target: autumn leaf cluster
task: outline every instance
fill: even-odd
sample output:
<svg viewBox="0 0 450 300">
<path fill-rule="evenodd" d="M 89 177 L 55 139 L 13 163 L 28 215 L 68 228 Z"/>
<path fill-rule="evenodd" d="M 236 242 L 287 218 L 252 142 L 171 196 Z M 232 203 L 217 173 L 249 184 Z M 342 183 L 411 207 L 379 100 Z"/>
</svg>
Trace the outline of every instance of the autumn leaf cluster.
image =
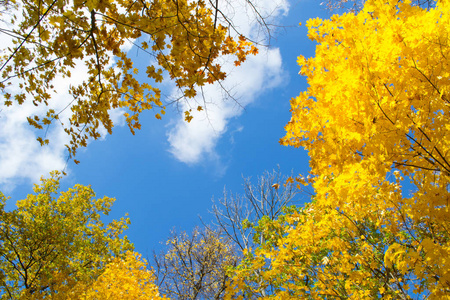
<svg viewBox="0 0 450 300">
<path fill-rule="evenodd" d="M 309 88 L 291 101 L 292 120 L 286 126 L 286 136 L 281 140 L 281 144 L 308 149 L 311 160 L 311 186 L 315 189 L 312 201 L 304 206 L 287 211 L 284 216 L 263 226 L 260 231 L 269 230 L 273 235 L 256 249 L 249 252 L 236 272 L 234 288 L 245 291 L 245 296 L 260 295 L 261 299 L 271 298 L 280 299 L 298 298 L 317 299 L 407 299 L 414 298 L 444 299 L 450 296 L 449 190 L 450 146 L 448 118 L 450 103 L 449 57 L 450 13 L 449 1 L 438 1 L 434 8 L 426 9 L 406 1 L 375 1 L 366 1 L 362 12 L 332 16 L 329 20 L 313 19 L 308 21 L 309 37 L 317 43 L 315 57 L 307 59 L 301 56 L 298 60 L 302 75 L 307 76 Z"/>
<path fill-rule="evenodd" d="M 158 85 L 165 78 L 173 79 L 184 98 L 189 99 L 197 95 L 198 88 L 224 79 L 226 75 L 217 61 L 218 56 L 235 55 L 235 65 L 241 64 L 249 54 L 257 54 L 257 49 L 243 36 L 231 37 L 226 18 L 218 7 L 213 7 L 204 1 L 168 0 L 147 1 L 111 0 L 68 1 L 58 0 L 33 1 L 7 1 L 8 11 L 1 14 L 2 22 L 9 24 L 1 31 L 13 41 L 13 46 L 1 50 L 0 63 L 1 78 L 0 83 L 0 93 L 6 106 L 31 102 L 35 105 L 49 107 L 43 115 L 28 116 L 28 123 L 38 129 L 47 129 L 38 140 L 42 146 L 49 143 L 46 132 L 51 124 L 60 124 L 71 138 L 67 148 L 71 157 L 75 156 L 77 148 L 86 146 L 88 139 L 100 137 L 100 129 L 105 128 L 110 135 L 114 125 L 111 119 L 111 110 L 121 108 L 125 111 L 126 122 L 132 133 L 141 127 L 139 116 L 141 112 L 153 109 L 158 120 L 165 114 L 165 105 Z M 54 103 L 58 79 L 71 80 L 75 68 L 86 68 L 86 74 L 81 83 L 71 83 L 68 92 L 71 98 L 65 103 Z M 135 66 L 126 50 L 126 43 L 134 45 L 152 60 L 145 70 L 148 80 L 138 80 L 139 68 Z M 65 110 L 70 110 L 68 121 L 61 117 Z"/>
</svg>

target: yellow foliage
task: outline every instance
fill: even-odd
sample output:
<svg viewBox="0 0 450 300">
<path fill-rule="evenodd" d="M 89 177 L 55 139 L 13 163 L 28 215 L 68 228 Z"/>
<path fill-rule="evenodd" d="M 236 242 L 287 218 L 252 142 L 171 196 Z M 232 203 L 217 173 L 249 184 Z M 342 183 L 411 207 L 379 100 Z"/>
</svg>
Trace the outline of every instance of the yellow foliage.
<svg viewBox="0 0 450 300">
<path fill-rule="evenodd" d="M 414 6 L 408 2 L 372 0 L 366 2 L 362 12 L 332 16 L 330 20 L 313 19 L 307 22 L 310 38 L 318 42 L 315 57 L 298 59 L 302 74 L 308 77 L 309 88 L 291 101 L 292 120 L 286 126 L 287 133 L 281 144 L 308 149 L 311 160 L 311 180 L 315 193 L 312 202 L 288 213 L 280 219 L 283 230 L 275 236 L 275 242 L 263 244 L 256 250 L 246 254 L 244 261 L 236 270 L 234 286 L 230 287 L 228 297 L 233 298 L 233 288 L 239 288 L 246 296 L 259 295 L 261 299 L 272 298 L 277 299 L 407 299 L 411 297 L 434 299 L 450 299 L 450 221 L 448 184 L 450 177 L 450 135 L 447 117 L 450 113 L 450 39 L 450 6 L 448 1 L 440 1 L 432 10 Z"/>
<path fill-rule="evenodd" d="M 163 300 L 169 298 L 159 295 L 158 287 L 154 284 L 155 279 L 151 271 L 146 269 L 147 263 L 141 259 L 139 254 L 128 251 L 124 258 L 116 258 L 107 265 L 103 272 L 93 284 L 87 286 L 81 285 L 74 288 L 64 295 L 56 295 L 58 299 L 84 299 L 95 300 L 93 299 L 103 300 L 112 299 L 110 300 L 121 299 L 125 300 L 144 299 Z"/>
<path fill-rule="evenodd" d="M 2 15 L 2 21 L 14 25 L 13 47 L 1 50 L 0 61 L 0 92 L 6 106 L 12 105 L 14 99 L 19 105 L 30 100 L 35 106 L 42 105 L 53 107 L 54 85 L 59 78 L 71 78 L 74 67 L 78 64 L 86 65 L 87 73 L 82 84 L 72 84 L 68 91 L 72 97 L 64 110 L 48 114 L 43 123 L 36 119 L 28 118 L 29 124 L 39 129 L 54 123 L 62 112 L 70 107 L 70 124 L 61 124 L 71 139 L 67 147 L 71 156 L 75 156 L 77 148 L 86 145 L 89 138 L 100 138 L 99 128 L 104 127 L 111 135 L 113 124 L 109 110 L 119 108 L 126 109 L 126 120 L 132 133 L 140 128 L 139 116 L 142 111 L 162 106 L 159 89 L 137 79 L 139 69 L 134 67 L 129 55 L 124 47 L 126 41 L 132 41 L 145 52 L 155 57 L 156 62 L 146 68 L 147 77 L 156 84 L 162 82 L 165 71 L 168 77 L 175 80 L 177 86 L 188 100 L 196 95 L 196 88 L 224 79 L 226 75 L 217 62 L 217 58 L 222 55 L 235 55 L 237 63 L 243 62 L 248 54 L 257 54 L 257 49 L 242 36 L 235 40 L 229 36 L 228 29 L 217 21 L 217 13 L 205 1 L 171 0 L 136 1 L 122 0 L 91 0 L 87 1 L 37 0 L 16 2 L 8 0 L 17 5 L 11 13 Z M 14 82 L 20 89 L 9 87 Z"/>
</svg>

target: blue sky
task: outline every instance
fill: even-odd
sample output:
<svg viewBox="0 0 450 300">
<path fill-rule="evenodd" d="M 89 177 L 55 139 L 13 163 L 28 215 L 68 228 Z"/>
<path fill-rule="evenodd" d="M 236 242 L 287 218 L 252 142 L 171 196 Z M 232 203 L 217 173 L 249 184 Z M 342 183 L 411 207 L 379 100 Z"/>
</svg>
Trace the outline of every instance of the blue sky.
<svg viewBox="0 0 450 300">
<path fill-rule="evenodd" d="M 71 163 L 67 166 L 68 175 L 62 181 L 62 189 L 66 189 L 77 183 L 92 186 L 98 197 L 107 196 L 117 198 L 111 214 L 111 218 L 119 218 L 128 212 L 132 223 L 126 234 L 144 256 L 158 250 L 170 234 L 171 229 L 191 231 L 195 225 L 200 225 L 199 216 L 206 222 L 210 219 L 211 197 L 221 197 L 224 188 L 235 193 L 243 193 L 242 176 L 255 178 L 267 170 L 271 171 L 279 165 L 283 173 L 306 173 L 308 169 L 308 155 L 301 149 L 281 146 L 278 141 L 284 134 L 284 126 L 290 119 L 289 100 L 306 89 L 306 80 L 298 75 L 297 55 L 313 56 L 315 43 L 307 39 L 305 26 L 298 26 L 299 21 L 305 24 L 307 19 L 319 16 L 325 18 L 328 14 L 317 0 L 290 1 L 290 4 L 273 21 L 284 26 L 275 32 L 269 49 L 256 58 L 251 58 L 243 67 L 244 71 L 233 70 L 231 85 L 237 92 L 237 100 L 246 107 L 242 110 L 231 101 L 215 110 L 211 108 L 211 120 L 205 123 L 205 116 L 198 116 L 189 124 L 180 121 L 182 117 L 177 110 L 170 108 L 162 120 L 157 120 L 152 112 L 141 115 L 142 129 L 133 136 L 125 125 L 115 127 L 112 135 L 90 143 L 87 148 L 79 152 L 77 159 L 82 162 L 78 165 Z M 60 146 L 51 146 L 43 150 L 38 147 L 32 132 L 25 129 L 14 133 L 14 140 L 7 136 L 6 129 L 12 118 L 6 110 L 0 120 L 2 131 L 0 137 L 0 190 L 12 198 L 8 206 L 13 208 L 13 201 L 23 198 L 32 191 L 32 183 L 42 175 L 47 176 L 49 170 L 61 168 L 64 164 L 66 155 Z M 142 54 L 133 57 L 135 64 L 145 67 L 150 62 Z M 54 132 L 55 140 L 65 138 Z M 170 83 L 166 83 L 167 93 L 170 93 Z M 215 92 L 211 91 L 210 95 L 215 96 Z"/>
</svg>

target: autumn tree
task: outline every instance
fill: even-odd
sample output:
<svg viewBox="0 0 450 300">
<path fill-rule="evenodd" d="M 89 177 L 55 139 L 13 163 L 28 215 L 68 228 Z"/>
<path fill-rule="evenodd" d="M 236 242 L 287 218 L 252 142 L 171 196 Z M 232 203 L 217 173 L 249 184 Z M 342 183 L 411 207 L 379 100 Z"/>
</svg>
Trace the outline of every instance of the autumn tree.
<svg viewBox="0 0 450 300">
<path fill-rule="evenodd" d="M 155 283 L 155 278 L 153 272 L 147 268 L 147 262 L 142 259 L 140 255 L 134 252 L 129 251 L 122 257 L 117 257 L 108 263 L 100 275 L 94 282 L 86 284 L 82 282 L 78 283 L 74 288 L 64 290 L 64 287 L 56 293 L 52 295 L 52 299 L 87 299 L 92 300 L 99 299 L 121 299 L 125 300 L 144 299 L 148 299 L 159 300 L 168 299 L 159 293 L 158 287 Z"/>
<path fill-rule="evenodd" d="M 262 175 L 257 177 L 256 183 L 252 182 L 251 178 L 244 178 L 243 188 L 244 186 L 244 194 L 228 192 L 224 189 L 223 197 L 216 200 L 213 197 L 213 207 L 211 211 L 214 217 L 212 229 L 216 227 L 228 237 L 240 251 L 251 248 L 255 245 L 255 233 L 254 228 L 262 218 L 266 218 L 273 220 L 278 218 L 283 212 L 283 208 L 298 203 L 298 196 L 300 192 L 291 177 L 283 175 L 279 168 L 271 172 L 267 171 Z"/>
<path fill-rule="evenodd" d="M 258 244 L 263 235 L 258 234 L 256 228 L 260 219 L 267 219 L 273 220 L 283 213 L 283 208 L 294 203 L 298 191 L 292 181 L 285 182 L 289 177 L 282 175 L 279 169 L 272 172 L 266 172 L 257 179 L 257 185 L 253 184 L 251 178 L 244 179 L 244 195 L 224 193 L 223 197 L 214 202 L 212 212 L 215 220 L 212 224 L 205 224 L 203 229 L 196 228 L 191 235 L 184 233 L 175 235 L 166 242 L 168 249 L 166 253 L 159 253 L 154 256 L 155 266 L 161 292 L 172 298 L 179 299 L 223 299 L 225 288 L 231 284 L 229 273 L 243 257 L 243 252 Z"/>
<path fill-rule="evenodd" d="M 309 89 L 291 100 L 292 119 L 286 127 L 287 134 L 282 144 L 308 149 L 311 159 L 311 183 L 315 193 L 312 203 L 294 210 L 262 228 L 274 228 L 272 239 L 246 255 L 244 261 L 236 270 L 233 286 L 253 294 L 255 286 L 252 270 L 264 268 L 259 276 L 274 288 L 268 297 L 281 298 L 340 299 L 409 299 L 413 298 L 442 299 L 450 296 L 449 233 L 449 135 L 446 117 L 449 113 L 449 53 L 450 8 L 448 1 L 438 1 L 432 9 L 423 8 L 406 1 L 366 1 L 362 12 L 334 16 L 329 20 L 312 19 L 308 21 L 309 37 L 318 42 L 315 57 L 308 59 L 299 56 L 300 72 L 308 78 Z"/>
<path fill-rule="evenodd" d="M 101 217 L 108 214 L 115 199 L 107 197 L 96 199 L 93 190 L 88 186 L 77 185 L 65 192 L 58 193 L 60 175 L 53 172 L 51 177 L 47 179 L 41 179 L 41 185 L 35 185 L 33 194 L 28 195 L 26 199 L 17 201 L 17 209 L 10 211 L 5 210 L 6 197 L 0 193 L 0 239 L 1 243 L 0 258 L 0 292 L 3 299 L 33 298 L 38 299 L 72 288 L 81 282 L 85 285 L 96 279 L 110 260 L 133 248 L 126 237 L 120 237 L 130 221 L 126 218 L 115 220 L 108 224 L 103 224 Z"/>
<path fill-rule="evenodd" d="M 155 264 L 155 269 L 159 285 L 160 292 L 173 299 L 223 299 L 225 289 L 229 281 L 228 270 L 237 265 L 237 255 L 230 242 L 222 237 L 219 232 L 196 228 L 190 235 L 183 233 L 178 235 L 174 233 L 173 237 L 169 239 L 166 243 L 168 249 L 166 253 L 155 254 L 154 258 Z"/>
<path fill-rule="evenodd" d="M 258 233 L 265 236 L 265 242 L 259 245 L 254 251 L 248 252 L 235 272 L 231 293 L 235 294 L 234 290 L 238 290 L 247 298 L 268 298 L 272 297 L 306 299 L 409 299 L 415 294 L 416 298 L 432 298 L 428 288 L 439 275 L 436 268 L 423 268 L 419 277 L 413 265 L 422 259 L 415 255 L 412 262 L 404 259 L 409 255 L 414 255 L 407 249 L 420 241 L 426 242 L 432 235 L 417 224 L 408 219 L 405 210 L 398 207 L 398 211 L 383 211 L 372 206 L 363 207 L 371 212 L 363 213 L 364 217 L 358 218 L 349 215 L 345 211 L 321 205 L 314 201 L 303 206 L 292 210 L 277 219 L 264 222 L 256 229 Z M 439 299 L 445 295 L 445 289 L 443 293 L 437 293 Z M 394 265 L 391 256 L 397 260 Z M 391 206 L 396 199 L 391 199 Z M 406 220 L 398 225 L 400 220 Z M 375 195 L 368 193 L 368 197 Z"/>
<path fill-rule="evenodd" d="M 334 12 L 358 12 L 362 10 L 364 6 L 365 0 L 327 0 L 321 3 L 321 5 L 324 5 L 329 11 Z M 411 4 L 419 6 L 423 8 L 430 8 L 434 6 L 436 2 L 435 0 L 411 0 Z"/>
<path fill-rule="evenodd" d="M 266 242 L 274 233 L 269 230 L 262 232 L 260 229 L 268 223 L 277 219 L 284 214 L 287 208 L 299 202 L 298 196 L 301 191 L 297 186 L 293 178 L 282 174 L 279 168 L 271 172 L 267 171 L 262 175 L 257 177 L 256 183 L 252 182 L 251 178 L 244 178 L 244 192 L 242 195 L 237 193 L 229 193 L 225 190 L 222 198 L 213 201 L 213 208 L 211 212 L 214 216 L 213 225 L 207 228 L 214 230 L 218 229 L 231 243 L 238 251 L 238 261 L 240 262 L 244 255 L 253 249 Z M 265 284 L 260 275 L 261 270 L 257 268 L 251 270 L 254 274 L 254 278 L 260 278 L 254 282 L 255 284 L 261 286 Z M 259 289 L 262 295 L 265 295 L 265 289 Z"/>
<path fill-rule="evenodd" d="M 77 148 L 86 145 L 88 139 L 100 137 L 99 128 L 104 128 L 111 134 L 113 126 L 110 113 L 112 109 L 122 108 L 125 112 L 126 121 L 132 133 L 141 127 L 138 117 L 142 111 L 153 109 L 158 120 L 165 112 L 165 103 L 158 85 L 164 78 L 172 78 L 184 99 L 192 99 L 202 86 L 223 80 L 226 75 L 217 59 L 224 55 L 234 55 L 236 65 L 242 63 L 248 54 L 256 54 L 257 50 L 247 39 L 234 31 L 233 23 L 228 19 L 218 1 L 157 0 L 151 1 L 108 0 L 104 1 L 75 1 L 69 2 L 61 0 L 29 1 L 11 0 L 3 3 L 7 11 L 0 14 L 3 22 L 0 32 L 3 40 L 12 40 L 12 46 L 5 43 L 0 52 L 0 92 L 4 106 L 19 105 L 29 101 L 35 105 L 48 107 L 45 113 L 27 117 L 29 124 L 39 129 L 47 129 L 52 123 L 60 124 L 71 139 L 67 148 L 72 158 L 76 153 Z M 54 103 L 55 85 L 60 77 L 70 81 L 75 68 L 83 68 L 87 71 L 81 83 L 73 82 L 68 89 L 71 98 L 63 105 Z M 138 80 L 139 68 L 135 67 L 125 47 L 124 43 L 130 43 L 148 56 L 151 61 L 145 71 L 148 81 Z M 70 110 L 68 121 L 59 117 L 66 110 Z M 38 140 L 43 145 L 49 142 L 44 133 Z M 192 117 L 186 111 L 186 120 Z"/>
</svg>

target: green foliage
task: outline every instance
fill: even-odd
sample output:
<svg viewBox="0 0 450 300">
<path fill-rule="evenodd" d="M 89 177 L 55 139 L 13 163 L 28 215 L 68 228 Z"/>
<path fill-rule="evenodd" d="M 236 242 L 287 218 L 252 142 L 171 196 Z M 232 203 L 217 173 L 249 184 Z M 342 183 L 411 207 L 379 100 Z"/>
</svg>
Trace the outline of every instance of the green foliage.
<svg viewBox="0 0 450 300">
<path fill-rule="evenodd" d="M 134 248 L 125 237 L 120 237 L 130 221 L 126 218 L 104 225 L 100 218 L 108 214 L 115 199 L 106 197 L 95 199 L 95 194 L 89 186 L 77 185 L 65 192 L 58 193 L 60 177 L 58 173 L 54 171 L 49 179 L 41 179 L 41 185 L 34 185 L 34 193 L 29 195 L 26 199 L 17 201 L 17 209 L 10 211 L 4 211 L 6 199 L 1 193 L 0 220 L 0 239 L 2 248 L 0 254 L 0 268 L 1 272 L 0 287 L 2 297 L 7 299 L 11 298 L 28 297 L 38 294 L 45 296 L 55 292 L 54 287 L 63 285 L 74 286 L 78 281 L 88 282 L 95 279 L 110 259 Z"/>
</svg>

